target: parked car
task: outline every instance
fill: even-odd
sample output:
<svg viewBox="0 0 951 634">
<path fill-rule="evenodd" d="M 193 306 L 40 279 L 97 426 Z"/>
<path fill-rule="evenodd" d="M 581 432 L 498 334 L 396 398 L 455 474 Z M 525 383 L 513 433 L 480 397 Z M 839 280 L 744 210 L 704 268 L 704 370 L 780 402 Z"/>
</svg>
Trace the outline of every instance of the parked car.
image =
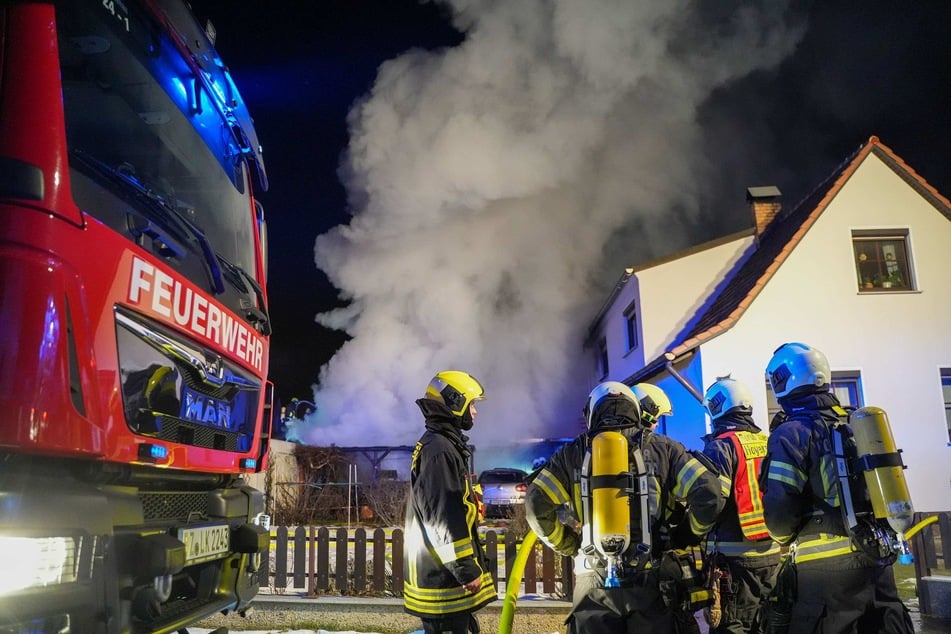
<svg viewBox="0 0 951 634">
<path fill-rule="evenodd" d="M 527 487 L 525 480 L 528 474 L 521 469 L 509 468 L 494 468 L 483 471 L 479 476 L 478 481 L 482 488 L 487 517 L 504 517 L 511 516 L 517 505 L 523 504 Z"/>
</svg>

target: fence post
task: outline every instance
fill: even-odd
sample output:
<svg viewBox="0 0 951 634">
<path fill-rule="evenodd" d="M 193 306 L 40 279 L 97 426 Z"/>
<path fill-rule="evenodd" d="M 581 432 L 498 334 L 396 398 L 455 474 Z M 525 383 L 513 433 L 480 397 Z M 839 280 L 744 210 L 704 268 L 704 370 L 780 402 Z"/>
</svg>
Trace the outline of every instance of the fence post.
<svg viewBox="0 0 951 634">
<path fill-rule="evenodd" d="M 353 588 L 355 593 L 360 594 L 366 590 L 366 556 L 367 552 L 366 547 L 366 532 L 364 528 L 359 527 L 355 530 L 354 541 Z"/>
<path fill-rule="evenodd" d="M 941 537 L 942 549 L 942 555 L 943 567 L 947 569 L 951 567 L 951 513 L 947 512 L 940 512 L 938 521 L 939 533 Z"/>
<path fill-rule="evenodd" d="M 348 561 L 349 547 L 348 530 L 345 528 L 338 528 L 336 532 L 336 554 L 335 583 L 337 591 L 342 594 L 347 594 L 349 589 L 348 576 Z"/>
<path fill-rule="evenodd" d="M 258 584 L 262 587 L 270 587 L 270 582 L 271 567 L 270 558 L 270 553 L 272 549 L 271 540 L 272 542 L 272 535 L 269 527 L 268 529 L 269 536 L 266 550 L 261 553 L 261 566 L 258 573 Z"/>
<path fill-rule="evenodd" d="M 512 568 L 517 554 L 518 546 L 517 537 L 513 531 L 507 530 L 504 535 L 505 571 L 505 583 L 507 587 L 509 581 L 512 577 Z"/>
<path fill-rule="evenodd" d="M 489 531 L 485 533 L 485 552 L 493 580 L 498 588 L 498 563 L 497 540 L 497 534 L 493 531 Z"/>
<path fill-rule="evenodd" d="M 538 548 L 538 542 L 536 542 L 529 554 L 524 568 L 523 578 L 526 594 L 535 594 L 537 590 L 536 582 L 537 578 L 537 573 L 536 564 Z"/>
<path fill-rule="evenodd" d="M 294 561 L 293 580 L 294 588 L 300 588 L 305 586 L 306 555 L 307 549 L 306 530 L 304 526 L 299 526 L 295 529 L 294 540 Z"/>
<path fill-rule="evenodd" d="M 392 575 L 393 595 L 398 596 L 403 596 L 404 571 L 403 533 L 402 529 L 396 528 L 392 533 L 391 541 L 392 555 Z"/>
<path fill-rule="evenodd" d="M 575 579 L 574 576 L 574 561 L 573 557 L 563 556 L 561 558 L 562 580 L 562 587 L 563 593 L 568 600 L 573 600 L 573 591 Z"/>
<path fill-rule="evenodd" d="M 543 549 L 542 564 L 542 580 L 543 592 L 547 594 L 551 594 L 555 592 L 554 563 L 555 552 L 549 548 Z"/>
<path fill-rule="evenodd" d="M 318 538 L 317 563 L 317 589 L 325 592 L 330 589 L 329 574 L 329 530 L 325 527 L 320 527 L 317 532 Z"/>
<path fill-rule="evenodd" d="M 315 564 L 317 547 L 316 534 L 316 528 L 312 524 L 309 528 L 308 551 L 308 571 L 307 594 L 310 598 L 316 596 L 315 581 L 316 568 Z"/>
<path fill-rule="evenodd" d="M 376 528 L 373 533 L 373 579 L 372 586 L 374 591 L 378 593 L 384 592 L 386 587 L 386 532 L 381 528 Z"/>
<path fill-rule="evenodd" d="M 288 530 L 284 525 L 277 528 L 277 546 L 275 556 L 275 590 L 282 593 L 286 588 L 287 582 Z"/>
</svg>

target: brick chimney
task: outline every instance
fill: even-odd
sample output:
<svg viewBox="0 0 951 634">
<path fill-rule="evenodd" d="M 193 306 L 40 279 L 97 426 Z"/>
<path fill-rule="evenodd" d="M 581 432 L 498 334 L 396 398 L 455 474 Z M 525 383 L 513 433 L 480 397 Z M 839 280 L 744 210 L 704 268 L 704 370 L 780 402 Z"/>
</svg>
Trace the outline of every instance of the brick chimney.
<svg viewBox="0 0 951 634">
<path fill-rule="evenodd" d="M 781 208 L 781 191 L 775 186 L 760 186 L 747 188 L 746 200 L 750 205 L 755 227 L 755 234 L 757 239 L 761 236 L 767 227 L 780 212 Z"/>
</svg>

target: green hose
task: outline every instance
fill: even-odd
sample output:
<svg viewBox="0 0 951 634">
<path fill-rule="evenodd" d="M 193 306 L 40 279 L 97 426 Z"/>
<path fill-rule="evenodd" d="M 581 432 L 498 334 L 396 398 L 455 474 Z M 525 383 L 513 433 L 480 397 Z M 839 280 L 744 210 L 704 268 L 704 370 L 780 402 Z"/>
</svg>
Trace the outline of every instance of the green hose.
<svg viewBox="0 0 951 634">
<path fill-rule="evenodd" d="M 530 529 L 524 537 L 516 556 L 508 580 L 500 619 L 499 634 L 510 634 L 511 632 L 518 593 L 521 586 L 523 571 L 528 558 L 534 547 L 537 537 Z"/>
</svg>

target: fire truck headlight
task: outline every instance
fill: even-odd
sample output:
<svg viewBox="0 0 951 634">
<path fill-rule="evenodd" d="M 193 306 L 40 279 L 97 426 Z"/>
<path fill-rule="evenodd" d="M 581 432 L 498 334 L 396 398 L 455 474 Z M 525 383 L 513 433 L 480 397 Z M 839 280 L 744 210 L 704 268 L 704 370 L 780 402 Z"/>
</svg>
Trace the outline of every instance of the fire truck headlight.
<svg viewBox="0 0 951 634">
<path fill-rule="evenodd" d="M 73 537 L 22 537 L 0 536 L 0 559 L 4 564 L 0 569 L 0 596 L 30 588 L 75 582 L 78 576 L 78 539 Z"/>
</svg>

